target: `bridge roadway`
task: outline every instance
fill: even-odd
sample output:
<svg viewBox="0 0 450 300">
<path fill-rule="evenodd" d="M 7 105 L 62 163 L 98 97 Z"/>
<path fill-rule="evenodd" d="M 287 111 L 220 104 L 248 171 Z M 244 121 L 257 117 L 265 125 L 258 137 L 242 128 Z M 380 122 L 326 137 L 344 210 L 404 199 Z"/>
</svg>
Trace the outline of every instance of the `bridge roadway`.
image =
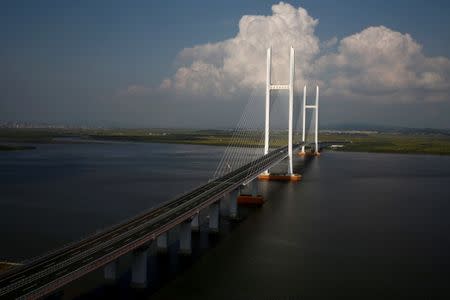
<svg viewBox="0 0 450 300">
<path fill-rule="evenodd" d="M 188 220 L 197 214 L 202 209 L 217 201 L 229 192 L 250 181 L 264 171 L 280 162 L 288 156 L 288 147 L 285 146 L 272 151 L 256 160 L 233 171 L 220 178 L 216 179 L 156 208 L 127 220 L 110 228 L 40 257 L 22 266 L 0 275 L 0 299 L 13 299 L 18 298 L 33 299 L 45 296 L 68 283 L 92 271 L 101 267 L 127 253 L 140 247 L 144 247 L 150 241 L 184 221 Z M 294 144 L 293 150 L 298 149 L 303 144 Z"/>
</svg>

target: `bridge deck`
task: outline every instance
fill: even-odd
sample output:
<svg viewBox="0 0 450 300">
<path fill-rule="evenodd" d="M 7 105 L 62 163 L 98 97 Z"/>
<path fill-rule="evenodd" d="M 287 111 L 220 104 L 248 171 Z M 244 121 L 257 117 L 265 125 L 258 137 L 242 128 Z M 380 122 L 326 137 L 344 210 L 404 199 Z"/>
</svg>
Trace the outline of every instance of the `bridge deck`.
<svg viewBox="0 0 450 300">
<path fill-rule="evenodd" d="M 197 188 L 157 208 L 151 210 L 105 230 L 99 233 L 33 260 L 29 263 L 5 273 L 0 278 L 0 297 L 13 298 L 24 296 L 31 298 L 41 297 L 74 280 L 102 266 L 135 249 L 143 246 L 156 237 L 195 215 L 200 211 L 241 185 L 253 179 L 261 173 L 284 159 L 289 155 L 287 146 L 275 150 L 266 155 L 219 178 Z M 298 149 L 302 144 L 296 144 L 293 148 Z"/>
</svg>

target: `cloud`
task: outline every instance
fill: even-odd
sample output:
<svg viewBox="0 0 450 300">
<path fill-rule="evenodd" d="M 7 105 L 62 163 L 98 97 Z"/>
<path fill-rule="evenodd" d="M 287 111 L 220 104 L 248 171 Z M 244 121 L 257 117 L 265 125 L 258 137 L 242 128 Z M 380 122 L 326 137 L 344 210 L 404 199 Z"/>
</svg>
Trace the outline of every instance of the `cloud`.
<svg viewBox="0 0 450 300">
<path fill-rule="evenodd" d="M 449 100 L 450 88 L 450 59 L 443 57 L 428 57 L 423 54 L 421 45 L 408 34 L 397 32 L 383 26 L 366 28 L 360 32 L 339 40 L 335 37 L 322 43 L 314 33 L 319 20 L 312 18 L 305 9 L 281 2 L 272 6 L 272 14 L 268 16 L 244 15 L 239 22 L 239 32 L 232 38 L 215 43 L 209 43 L 183 49 L 176 58 L 179 66 L 172 78 L 167 78 L 160 84 L 160 89 L 193 96 L 213 96 L 221 99 L 231 97 L 265 83 L 266 61 L 266 48 L 273 47 L 273 81 L 279 83 L 288 82 L 288 52 L 291 45 L 296 49 L 296 82 L 298 86 L 319 83 L 324 91 L 323 95 L 342 100 L 373 101 L 396 101 L 400 102 L 421 101 L 442 101 Z"/>
<path fill-rule="evenodd" d="M 323 42 L 322 44 L 322 48 L 326 48 L 325 49 L 333 47 L 338 43 L 338 41 L 337 37 L 334 37 L 330 39 Z"/>
<path fill-rule="evenodd" d="M 314 57 L 319 53 L 319 39 L 313 34 L 318 21 L 309 16 L 306 10 L 302 8 L 295 8 L 291 5 L 281 2 L 272 7 L 273 14 L 269 16 L 244 15 L 239 22 L 239 32 L 235 37 L 221 42 L 204 44 L 182 50 L 177 59 L 182 65 L 170 80 L 174 89 L 180 92 L 201 95 L 209 94 L 217 96 L 224 96 L 231 95 L 244 89 L 250 89 L 265 82 L 265 56 L 267 47 L 273 47 L 273 77 L 275 81 L 288 81 L 288 54 L 291 44 L 296 50 L 296 57 L 303 63 L 297 64 L 296 75 L 300 81 L 309 74 Z"/>
<path fill-rule="evenodd" d="M 450 89 L 450 60 L 442 57 L 426 57 L 422 51 L 422 46 L 412 39 L 410 35 L 397 32 L 383 26 L 370 27 L 356 34 L 343 38 L 340 42 L 336 53 L 325 55 L 319 58 L 316 64 L 316 76 L 322 78 L 326 83 L 325 94 L 353 99 L 383 100 L 408 102 L 413 101 L 438 101 L 447 99 Z"/>
</svg>

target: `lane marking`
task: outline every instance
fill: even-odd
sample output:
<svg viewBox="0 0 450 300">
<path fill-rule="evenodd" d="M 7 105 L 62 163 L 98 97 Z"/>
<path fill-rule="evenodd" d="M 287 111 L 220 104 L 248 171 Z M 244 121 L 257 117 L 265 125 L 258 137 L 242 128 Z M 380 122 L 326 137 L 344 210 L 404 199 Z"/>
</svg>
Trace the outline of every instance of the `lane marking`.
<svg viewBox="0 0 450 300">
<path fill-rule="evenodd" d="M 36 283 L 35 283 L 32 285 L 22 289 L 23 292 L 24 290 L 24 292 L 28 290 L 32 289 L 38 284 Z"/>
<path fill-rule="evenodd" d="M 55 264 L 57 262 L 55 261 L 49 263 L 45 265 L 44 264 L 44 268 L 46 268 L 50 266 Z"/>
<path fill-rule="evenodd" d="M 13 280 L 10 281 L 10 283 L 12 283 L 22 279 L 27 276 L 25 275 L 21 275 L 23 276 L 18 277 Z"/>
<path fill-rule="evenodd" d="M 83 263 L 88 261 L 92 259 L 94 257 L 90 256 L 92 257 L 85 258 L 82 262 Z"/>
<path fill-rule="evenodd" d="M 57 276 L 61 275 L 61 274 L 66 272 L 67 271 L 67 267 L 66 269 L 60 271 L 55 274 L 55 276 Z"/>
<path fill-rule="evenodd" d="M 95 247 L 103 243 L 104 242 L 100 241 L 96 243 L 91 246 L 91 247 Z"/>
<path fill-rule="evenodd" d="M 79 250 L 72 254 L 75 255 L 83 251 L 82 249 L 80 250 Z"/>
</svg>

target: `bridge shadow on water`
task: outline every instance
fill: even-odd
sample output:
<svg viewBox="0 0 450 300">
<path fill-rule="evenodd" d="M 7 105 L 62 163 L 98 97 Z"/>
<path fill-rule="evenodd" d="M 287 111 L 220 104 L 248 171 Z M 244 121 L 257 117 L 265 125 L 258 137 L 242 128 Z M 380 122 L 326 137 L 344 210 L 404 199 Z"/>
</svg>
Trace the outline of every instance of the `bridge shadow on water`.
<svg viewBox="0 0 450 300">
<path fill-rule="evenodd" d="M 132 254 L 128 254 L 121 257 L 118 263 L 117 278 L 115 282 L 106 282 L 103 277 L 103 269 L 101 268 L 66 286 L 63 290 L 48 297 L 48 299 L 56 298 L 71 299 L 145 299 L 151 296 L 163 286 L 168 283 L 200 261 L 203 256 L 223 241 L 229 238 L 238 227 L 252 214 L 260 208 L 256 207 L 239 206 L 239 215 L 237 219 L 231 219 L 226 216 L 230 204 L 226 201 L 222 201 L 220 207 L 221 216 L 219 233 L 210 233 L 208 229 L 208 209 L 201 211 L 199 215 L 200 225 L 199 231 L 192 233 L 192 255 L 179 254 L 178 228 L 169 231 L 168 238 L 169 246 L 165 253 L 158 252 L 155 240 L 149 247 L 147 274 L 147 288 L 132 288 L 131 283 L 131 274 Z M 312 157 L 294 159 L 296 173 L 307 174 L 307 167 L 313 158 Z M 282 162 L 272 170 L 275 172 L 284 172 L 287 168 L 287 163 Z M 259 187 L 261 193 L 266 195 L 269 182 L 260 182 Z M 283 182 L 275 185 L 275 190 L 285 188 Z M 270 192 L 274 192 L 273 185 Z"/>
</svg>

